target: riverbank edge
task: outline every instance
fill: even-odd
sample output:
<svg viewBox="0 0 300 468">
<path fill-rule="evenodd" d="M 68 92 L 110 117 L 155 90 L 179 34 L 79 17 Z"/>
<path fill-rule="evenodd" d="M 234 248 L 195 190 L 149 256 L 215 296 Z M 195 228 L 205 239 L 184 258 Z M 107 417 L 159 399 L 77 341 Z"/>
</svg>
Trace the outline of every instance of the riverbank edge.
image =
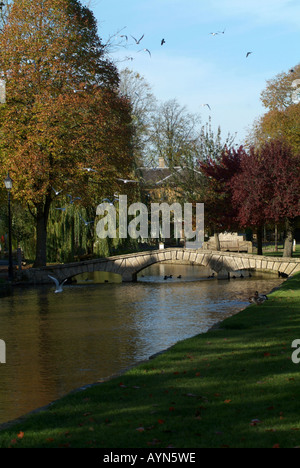
<svg viewBox="0 0 300 468">
<path fill-rule="evenodd" d="M 179 341 L 171 346 L 152 355 L 147 359 L 142 360 L 125 368 L 121 371 L 106 377 L 101 378 L 97 381 L 74 389 L 49 403 L 41 407 L 35 409 L 19 417 L 0 424 L 0 432 L 10 429 L 14 426 L 22 423 L 32 416 L 39 413 L 46 411 L 62 399 L 72 395 L 86 390 L 87 389 L 99 386 L 106 382 L 113 380 L 142 365 L 149 362 L 151 360 L 155 360 L 155 358 L 170 351 L 175 346 L 180 342 L 186 341 L 201 335 L 206 335 L 213 331 L 220 330 L 224 321 L 233 316 L 239 314 L 250 306 L 247 306 L 234 313 L 225 319 L 215 323 L 214 325 L 204 332 Z M 288 282 L 293 276 L 283 281 L 280 286 L 274 287 L 268 294 L 269 297 L 274 292 L 280 289 L 284 283 Z M 300 273 L 299 275 L 299 282 L 300 280 Z"/>
</svg>

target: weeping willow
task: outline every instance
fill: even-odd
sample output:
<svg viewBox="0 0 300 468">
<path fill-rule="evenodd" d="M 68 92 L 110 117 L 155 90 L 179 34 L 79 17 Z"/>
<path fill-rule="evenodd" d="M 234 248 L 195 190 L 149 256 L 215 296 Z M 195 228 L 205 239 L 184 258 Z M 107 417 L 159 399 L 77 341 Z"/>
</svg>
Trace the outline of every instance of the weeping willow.
<svg viewBox="0 0 300 468">
<path fill-rule="evenodd" d="M 64 263 L 76 261 L 94 257 L 106 257 L 136 250 L 138 247 L 138 241 L 131 239 L 120 239 L 117 235 L 114 239 L 109 238 L 99 239 L 96 233 L 96 227 L 97 221 L 95 217 L 95 211 L 78 206 L 74 204 L 69 204 L 64 211 L 54 207 L 51 208 L 47 230 L 47 261 L 53 263 L 59 262 Z"/>
</svg>

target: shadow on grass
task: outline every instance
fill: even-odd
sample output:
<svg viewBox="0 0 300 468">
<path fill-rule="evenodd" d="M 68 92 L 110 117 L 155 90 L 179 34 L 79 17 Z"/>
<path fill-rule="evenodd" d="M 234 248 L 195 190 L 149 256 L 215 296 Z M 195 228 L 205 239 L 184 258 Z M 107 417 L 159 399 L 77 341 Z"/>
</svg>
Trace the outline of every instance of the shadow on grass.
<svg viewBox="0 0 300 468">
<path fill-rule="evenodd" d="M 298 399 L 300 388 L 299 368 L 291 360 L 291 342 L 300 337 L 300 289 L 299 276 L 285 282 L 263 306 L 252 305 L 222 323 L 219 329 L 179 342 L 165 353 L 107 382 L 96 384 L 83 391 L 74 392 L 50 406 L 47 410 L 30 416 L 20 423 L 0 432 L 0 447 L 49 447 L 156 448 L 209 448 L 230 447 L 269 448 L 276 447 L 287 448 L 300 446 L 300 425 L 298 413 Z M 297 296 L 290 299 L 291 291 Z"/>
</svg>

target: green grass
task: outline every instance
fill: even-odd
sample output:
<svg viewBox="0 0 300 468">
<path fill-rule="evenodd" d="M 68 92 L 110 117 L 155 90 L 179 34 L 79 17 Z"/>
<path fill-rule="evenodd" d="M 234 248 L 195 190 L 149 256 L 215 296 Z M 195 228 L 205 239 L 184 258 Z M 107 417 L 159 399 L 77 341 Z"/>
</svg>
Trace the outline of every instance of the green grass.
<svg viewBox="0 0 300 468">
<path fill-rule="evenodd" d="M 278 257 L 282 257 L 283 255 L 283 247 L 279 247 L 277 251 L 275 251 L 275 248 L 269 247 L 270 248 L 263 248 L 263 255 L 265 256 Z M 294 251 L 292 257 L 293 258 L 300 258 L 300 246 L 298 245 L 296 245 L 295 253 Z"/>
<path fill-rule="evenodd" d="M 284 283 L 281 288 L 272 293 L 262 306 L 251 305 L 236 315 L 224 321 L 220 328 L 178 343 L 165 353 L 134 368 L 121 376 L 68 395 L 55 403 L 45 410 L 26 417 L 23 421 L 0 432 L 0 447 L 41 447 L 54 448 L 58 447 L 147 448 L 219 448 L 223 447 L 240 448 L 291 448 L 300 446 L 300 422 L 299 405 L 300 385 L 299 366 L 291 361 L 293 340 L 300 339 L 300 273 Z"/>
</svg>

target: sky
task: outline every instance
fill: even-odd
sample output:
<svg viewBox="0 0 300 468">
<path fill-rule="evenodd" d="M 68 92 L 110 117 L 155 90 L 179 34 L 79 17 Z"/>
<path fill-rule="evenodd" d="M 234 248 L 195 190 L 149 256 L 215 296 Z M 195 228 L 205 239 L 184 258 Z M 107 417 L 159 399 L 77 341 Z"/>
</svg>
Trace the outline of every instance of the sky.
<svg viewBox="0 0 300 468">
<path fill-rule="evenodd" d="M 153 93 L 160 103 L 174 99 L 189 112 L 200 114 L 203 126 L 210 118 L 214 129 L 221 128 L 222 138 L 236 134 L 235 144 L 242 144 L 255 121 L 267 111 L 263 106 L 260 99 L 261 92 L 265 89 L 268 80 L 275 78 L 280 72 L 287 72 L 300 62 L 300 0 L 119 0 L 85 0 L 84 4 L 88 5 L 97 20 L 99 35 L 105 43 L 111 36 L 116 47 L 110 52 L 120 71 L 125 67 L 140 73 L 151 87 Z M 132 37 L 138 39 L 145 35 L 138 46 Z M 213 37 L 212 32 L 221 32 Z M 127 35 L 128 41 L 120 36 Z M 162 46 L 160 41 L 164 38 L 165 42 Z M 151 56 L 143 49 L 149 49 Z M 202 104 L 209 104 L 210 109 Z M 248 51 L 252 53 L 246 58 Z"/>
</svg>

